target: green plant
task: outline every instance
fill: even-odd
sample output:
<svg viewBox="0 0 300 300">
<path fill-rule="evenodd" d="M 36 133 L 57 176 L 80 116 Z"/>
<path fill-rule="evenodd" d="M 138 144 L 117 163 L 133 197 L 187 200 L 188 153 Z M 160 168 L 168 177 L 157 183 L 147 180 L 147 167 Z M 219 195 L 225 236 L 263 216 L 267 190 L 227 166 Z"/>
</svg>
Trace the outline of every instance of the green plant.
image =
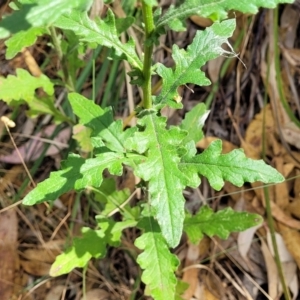
<svg viewBox="0 0 300 300">
<path fill-rule="evenodd" d="M 206 177 L 213 188 L 220 191 L 226 180 L 240 187 L 245 181 L 252 182 L 276 183 L 284 180 L 283 176 L 261 160 L 257 161 L 246 158 L 242 150 L 235 150 L 227 154 L 221 154 L 222 146 L 221 141 L 214 141 L 203 153 L 197 154 L 196 144 L 203 136 L 202 127 L 209 112 L 204 104 L 198 104 L 187 114 L 179 126 L 167 126 L 166 119 L 160 115 L 160 110 L 166 106 L 178 109 L 182 108 L 178 87 L 190 83 L 203 86 L 211 83 L 200 69 L 207 61 L 222 55 L 236 56 L 228 41 L 235 28 L 235 19 L 227 19 L 227 11 L 234 10 L 256 14 L 258 7 L 274 7 L 280 3 L 293 1 L 269 0 L 235 1 L 187 0 L 177 7 L 172 6 L 163 15 L 159 8 L 153 13 L 153 7 L 159 6 L 156 0 L 141 0 L 145 35 L 143 59 L 138 56 L 132 38 L 126 44 L 120 41 L 119 34 L 133 24 L 133 18 L 117 19 L 109 8 L 105 19 L 90 19 L 87 13 L 93 1 L 79 0 L 20 0 L 13 7 L 16 11 L 2 20 L 0 24 L 0 38 L 11 37 L 5 42 L 7 46 L 7 58 L 12 58 L 24 47 L 32 45 L 38 36 L 44 34 L 50 35 L 62 64 L 61 84 L 69 89 L 68 99 L 74 113 L 78 118 L 79 123 L 87 128 L 93 150 L 93 157 L 86 159 L 72 152 L 62 164 L 60 171 L 52 172 L 49 178 L 39 184 L 23 200 L 23 205 L 32 205 L 46 201 L 53 201 L 64 193 L 73 190 L 79 191 L 89 187 L 99 194 L 104 207 L 102 212 L 96 218 L 98 227 L 94 229 L 83 227 L 82 236 L 74 239 L 73 245 L 57 258 L 50 271 L 52 276 L 68 273 L 75 267 L 84 267 L 92 257 L 100 258 L 105 256 L 107 246 L 118 246 L 124 228 L 135 227 L 141 229 L 141 235 L 134 243 L 142 251 L 136 260 L 143 270 L 142 279 L 146 284 L 152 297 L 156 299 L 175 299 L 177 280 L 174 272 L 180 262 L 170 250 L 178 245 L 184 230 L 193 243 L 198 243 L 204 234 L 227 238 L 230 232 L 244 230 L 261 222 L 262 218 L 258 215 L 226 209 L 215 213 L 208 207 L 203 206 L 195 216 L 184 211 L 185 202 L 182 191 L 187 187 L 199 187 L 201 175 Z M 115 121 L 111 108 L 102 108 L 74 91 L 76 75 L 66 67 L 66 57 L 71 54 L 76 61 L 79 49 L 70 46 L 79 42 L 91 47 L 102 45 L 112 49 L 110 53 L 112 60 L 127 60 L 131 67 L 132 84 L 141 86 L 143 93 L 142 105 L 136 109 L 138 121 L 136 126 L 123 130 L 122 120 Z M 65 121 L 73 124 L 71 120 L 58 111 L 53 104 L 53 83 L 44 75 L 36 79 L 24 70 L 19 70 L 16 75 L 1 80 L 0 98 L 12 105 L 26 102 L 32 111 L 51 114 L 57 122 Z M 202 31 L 198 31 L 193 41 L 186 50 L 173 46 L 172 54 L 175 64 L 174 68 L 168 68 L 160 63 L 152 64 L 153 49 L 159 38 L 167 30 L 185 30 L 184 20 L 194 14 L 211 18 L 215 24 Z M 127 196 L 126 191 L 113 198 L 107 191 L 109 186 L 114 190 L 109 180 L 103 178 L 103 171 L 107 169 L 111 175 L 122 175 L 124 165 L 132 168 L 135 174 L 143 180 L 146 193 L 145 199 L 133 207 L 126 202 Z M 161 92 L 154 97 L 151 93 L 151 77 L 156 73 L 163 81 Z M 68 38 L 70 44 L 63 47 L 55 30 L 60 29 Z M 117 209 L 122 216 L 122 221 L 115 221 L 112 215 Z M 42 87 L 47 95 L 42 99 L 36 93 L 36 89 Z M 20 87 L 19 92 L 14 89 L 16 81 Z M 222 44 L 227 44 L 229 50 L 223 49 Z"/>
</svg>

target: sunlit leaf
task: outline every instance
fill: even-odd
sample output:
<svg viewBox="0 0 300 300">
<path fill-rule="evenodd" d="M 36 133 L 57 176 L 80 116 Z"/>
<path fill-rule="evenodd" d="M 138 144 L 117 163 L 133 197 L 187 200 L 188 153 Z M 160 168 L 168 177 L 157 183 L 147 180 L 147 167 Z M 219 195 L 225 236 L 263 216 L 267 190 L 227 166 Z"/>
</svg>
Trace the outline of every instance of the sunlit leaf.
<svg viewBox="0 0 300 300">
<path fill-rule="evenodd" d="M 170 252 L 166 243 L 160 232 L 160 228 L 153 218 L 144 218 L 137 226 L 145 231 L 135 242 L 135 246 L 144 251 L 138 256 L 137 261 L 143 270 L 142 280 L 147 286 L 155 300 L 159 300 L 174 299 L 177 280 L 174 272 L 177 268 L 179 264 L 178 258 Z"/>
<path fill-rule="evenodd" d="M 235 211 L 230 208 L 227 208 L 214 213 L 212 209 L 207 206 L 203 206 L 196 215 L 193 216 L 188 214 L 185 219 L 184 226 L 184 230 L 187 234 L 192 243 L 197 244 L 203 237 L 203 233 L 211 237 L 216 236 L 226 240 L 231 232 L 239 232 L 262 223 L 264 218 L 256 214 L 252 214 L 245 212 L 239 212 Z"/>
<path fill-rule="evenodd" d="M 250 13 L 254 14 L 257 13 L 260 7 L 271 8 L 275 8 L 278 4 L 283 3 L 292 3 L 295 1 L 293 0 L 239 0 L 241 1 L 234 0 L 185 0 L 181 5 L 177 7 L 171 6 L 164 15 L 161 16 L 156 23 L 157 31 L 162 27 L 167 26 L 174 30 L 184 30 L 185 28 L 183 21 L 187 18 L 193 15 L 198 15 L 204 17 L 209 17 L 214 21 L 218 20 L 222 20 L 227 18 L 227 11 L 233 10 L 240 11 L 244 13 Z"/>
<path fill-rule="evenodd" d="M 185 173 L 190 180 L 189 185 L 194 187 L 198 186 L 200 182 L 199 175 L 205 176 L 208 180 L 210 184 L 214 189 L 219 190 L 224 186 L 224 180 L 228 181 L 235 185 L 240 187 L 246 182 L 251 182 L 260 181 L 266 183 L 278 183 L 283 181 L 284 177 L 275 169 L 268 165 L 262 160 L 254 160 L 246 157 L 242 149 L 236 149 L 226 154 L 221 154 L 222 148 L 222 144 L 221 140 L 216 140 L 210 144 L 208 148 L 201 154 L 194 156 L 185 155 L 180 165 L 180 170 Z"/>
<path fill-rule="evenodd" d="M 172 56 L 176 65 L 175 68 L 168 68 L 158 62 L 156 72 L 163 78 L 163 84 L 161 93 L 156 97 L 155 102 L 159 108 L 168 104 L 171 107 L 179 108 L 183 106 L 177 99 L 181 98 L 177 90 L 179 86 L 191 83 L 202 86 L 209 85 L 211 82 L 200 69 L 206 62 L 226 53 L 226 52 L 222 46 L 224 44 L 228 44 L 228 38 L 231 37 L 235 27 L 235 20 L 231 19 L 219 23 L 215 23 L 210 27 L 202 31 L 198 31 L 192 43 L 188 46 L 187 50 L 179 49 L 177 45 L 174 45 L 172 51 Z"/>
<path fill-rule="evenodd" d="M 121 175 L 123 169 L 122 164 L 124 157 L 122 154 L 118 154 L 111 152 L 99 154 L 94 158 L 88 159 L 86 160 L 78 155 L 70 154 L 67 160 L 62 164 L 62 170 L 51 173 L 49 178 L 38 184 L 37 187 L 27 194 L 23 200 L 23 205 L 34 205 L 34 204 L 49 200 L 55 200 L 64 193 L 73 190 L 80 190 L 89 186 L 98 187 L 101 185 L 103 179 L 102 172 L 107 168 L 111 174 L 117 175 Z"/>
</svg>

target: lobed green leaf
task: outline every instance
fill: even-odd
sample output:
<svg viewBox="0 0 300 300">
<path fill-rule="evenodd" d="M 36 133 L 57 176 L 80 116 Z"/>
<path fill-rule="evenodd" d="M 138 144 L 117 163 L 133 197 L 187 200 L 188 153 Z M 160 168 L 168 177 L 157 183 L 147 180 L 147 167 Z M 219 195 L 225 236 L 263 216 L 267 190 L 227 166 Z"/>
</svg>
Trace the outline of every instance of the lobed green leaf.
<svg viewBox="0 0 300 300">
<path fill-rule="evenodd" d="M 182 234 L 182 229 L 184 217 L 184 200 L 182 192 L 188 180 L 178 167 L 180 159 L 177 153 L 177 149 L 187 134 L 178 128 L 166 129 L 166 119 L 155 115 L 155 113 L 150 113 L 139 120 L 138 124 L 141 128 L 141 132 L 135 133 L 134 137 L 128 139 L 126 143 L 127 147 L 140 153 L 147 153 L 143 162 L 136 166 L 135 173 L 149 183 L 148 185 L 149 193 L 149 202 L 156 218 L 161 228 L 162 233 L 170 247 L 174 247 L 178 245 Z"/>
<path fill-rule="evenodd" d="M 92 4 L 92 0 L 37 0 L 35 1 L 19 1 L 23 4 L 20 10 L 16 11 L 10 15 L 4 18 L 0 23 L 0 39 L 5 38 L 12 34 L 16 33 L 20 31 L 24 31 L 28 30 L 33 27 L 48 26 L 54 23 L 61 15 L 65 13 L 70 12 L 74 9 L 84 10 L 88 10 L 89 6 Z"/>
<path fill-rule="evenodd" d="M 48 77 L 42 74 L 40 77 L 35 77 L 29 74 L 27 70 L 21 69 L 16 69 L 16 76 L 12 75 L 8 75 L 7 78 L 0 78 L 0 98 L 9 104 L 20 102 L 24 102 L 24 101 L 28 102 L 32 101 L 35 97 L 35 90 L 39 88 L 43 88 L 45 92 L 49 95 L 54 95 L 54 89 L 53 84 Z"/>
<path fill-rule="evenodd" d="M 120 241 L 122 230 L 136 225 L 136 221 L 115 222 L 110 219 L 101 218 L 98 223 L 102 229 L 94 230 L 87 227 L 82 227 L 82 237 L 74 238 L 72 246 L 57 257 L 50 270 L 50 276 L 57 276 L 71 272 L 75 267 L 85 267 L 91 258 L 101 258 L 105 256 L 108 245 L 117 246 Z"/>
<path fill-rule="evenodd" d="M 116 175 L 122 175 L 122 163 L 125 159 L 123 155 L 110 152 L 98 154 L 95 158 L 85 159 L 75 154 L 70 154 L 67 160 L 62 164 L 62 170 L 51 173 L 49 178 L 38 184 L 31 192 L 27 194 L 23 200 L 23 205 L 32 205 L 49 200 L 55 200 L 63 194 L 74 189 L 79 190 L 83 189 L 89 186 L 98 187 L 101 185 L 103 179 L 102 174 L 105 169 L 108 169 L 111 174 Z"/>
<path fill-rule="evenodd" d="M 163 84 L 161 93 L 155 98 L 155 103 L 158 107 L 162 107 L 166 105 L 176 108 L 182 107 L 182 104 L 177 100 L 181 98 L 177 90 L 180 85 L 184 85 L 191 83 L 202 86 L 209 85 L 210 81 L 200 69 L 206 62 L 226 53 L 230 53 L 222 48 L 222 44 L 228 44 L 230 46 L 227 39 L 231 36 L 235 28 L 235 20 L 231 19 L 219 23 L 215 23 L 210 27 L 203 31 L 198 31 L 191 45 L 188 46 L 187 50 L 179 49 L 177 45 L 173 46 L 172 56 L 176 65 L 174 69 L 165 67 L 163 64 L 158 63 L 156 71 L 163 79 Z"/>
<path fill-rule="evenodd" d="M 50 276 L 57 276 L 71 272 L 74 268 L 79 267 L 84 268 L 89 261 L 93 257 L 97 258 L 104 257 L 106 253 L 107 241 L 107 237 L 103 230 L 93 230 L 85 226 L 82 230 L 83 235 L 79 238 L 74 238 L 72 247 L 68 249 L 57 257 L 55 261 L 52 265 L 50 271 Z"/>
<path fill-rule="evenodd" d="M 187 135 L 184 139 L 182 143 L 184 145 L 191 141 L 193 141 L 196 143 L 202 139 L 204 135 L 202 129 L 210 111 L 206 109 L 206 105 L 204 103 L 200 103 L 193 107 L 192 110 L 185 114 L 185 117 L 180 126 L 180 128 L 186 131 L 187 131 Z"/>
<path fill-rule="evenodd" d="M 5 46 L 6 44 L 7 48 L 5 55 L 6 59 L 10 59 L 14 58 L 17 54 L 23 50 L 23 48 L 28 47 L 32 45 L 36 42 L 38 36 L 40 36 L 47 32 L 46 31 L 43 27 L 34 27 L 30 28 L 26 31 L 23 30 L 18 32 L 12 36 L 12 37 L 5 41 Z"/>
<path fill-rule="evenodd" d="M 79 118 L 79 123 L 87 127 L 92 129 L 91 137 L 95 139 L 99 138 L 105 142 L 105 146 L 109 148 L 110 150 L 118 152 L 125 152 L 126 150 L 124 144 L 125 140 L 136 130 L 132 128 L 124 132 L 123 129 L 123 125 L 121 120 L 115 121 L 113 117 L 112 108 L 107 108 L 103 109 L 92 101 L 79 94 L 75 93 L 70 93 L 68 96 L 71 105 L 74 112 Z"/>
<path fill-rule="evenodd" d="M 130 64 L 135 68 L 142 70 L 142 63 L 137 55 L 135 50 L 135 46 L 133 40 L 131 39 L 125 44 L 122 43 L 119 38 L 119 34 L 117 29 L 114 15 L 111 10 L 108 10 L 107 17 L 103 20 L 96 18 L 95 21 L 91 20 L 88 16 L 86 12 L 82 12 L 74 10 L 61 16 L 60 16 L 54 24 L 57 27 L 63 29 L 72 30 L 78 37 L 79 35 L 81 41 L 92 43 L 96 43 L 114 49 L 114 54 L 115 58 L 127 59 Z"/>
<path fill-rule="evenodd" d="M 239 212 L 235 211 L 230 208 L 226 208 L 215 213 L 211 208 L 207 206 L 203 206 L 196 215 L 193 216 L 189 214 L 186 217 L 184 223 L 184 230 L 187 234 L 189 238 L 192 243 L 197 244 L 203 237 L 203 233 L 211 237 L 216 236 L 226 240 L 231 232 L 238 232 L 243 231 L 249 228 L 260 224 L 263 222 L 263 218 L 259 215 L 245 212 Z"/>
<path fill-rule="evenodd" d="M 138 226 L 145 231 L 135 242 L 135 246 L 144 251 L 138 256 L 137 261 L 143 270 L 144 269 L 142 276 L 142 280 L 151 291 L 151 296 L 156 300 L 174 299 L 177 281 L 174 271 L 176 270 L 179 264 L 178 258 L 173 254 L 169 250 L 165 240 L 161 234 L 160 229 L 156 221 L 152 217 L 148 218 L 146 217 L 141 220 Z"/>
<path fill-rule="evenodd" d="M 262 160 L 253 160 L 246 157 L 242 149 L 236 149 L 227 154 L 221 154 L 222 148 L 222 144 L 221 140 L 216 140 L 210 144 L 208 148 L 201 154 L 194 156 L 189 154 L 184 156 L 180 164 L 180 170 L 186 174 L 190 179 L 189 185 L 196 188 L 200 182 L 199 175 L 205 176 L 208 180 L 210 184 L 214 189 L 219 190 L 224 186 L 224 179 L 239 187 L 243 185 L 246 182 L 251 182 L 260 181 L 266 183 L 278 183 L 284 181 L 284 177 L 275 169 L 268 165 Z"/>
<path fill-rule="evenodd" d="M 187 18 L 193 15 L 198 15 L 203 17 L 207 17 L 213 19 L 214 21 L 219 20 L 219 21 L 227 18 L 227 11 L 232 10 L 240 11 L 244 13 L 249 13 L 253 14 L 257 13 L 260 7 L 269 8 L 275 8 L 278 4 L 283 3 L 293 3 L 294 0 L 244 0 L 236 1 L 238 0 L 213 0 L 215 1 L 207 0 L 185 0 L 182 5 L 176 7 L 172 6 L 168 9 L 166 13 L 157 20 L 156 25 L 157 31 L 164 27 L 168 26 L 172 29 L 177 31 L 184 30 L 185 28 L 183 21 Z"/>
</svg>

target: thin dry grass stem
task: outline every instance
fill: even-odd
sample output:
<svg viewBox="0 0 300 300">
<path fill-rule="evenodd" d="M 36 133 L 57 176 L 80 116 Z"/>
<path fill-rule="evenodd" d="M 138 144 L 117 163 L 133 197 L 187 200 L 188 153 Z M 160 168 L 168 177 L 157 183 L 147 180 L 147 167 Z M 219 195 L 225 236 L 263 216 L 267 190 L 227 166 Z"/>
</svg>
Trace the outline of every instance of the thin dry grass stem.
<svg viewBox="0 0 300 300">
<path fill-rule="evenodd" d="M 226 266 L 230 271 L 232 275 L 234 278 L 231 277 L 233 281 L 235 280 L 238 285 L 243 291 L 245 295 L 246 298 L 249 299 L 253 300 L 252 296 L 249 293 L 247 289 L 244 285 L 241 280 L 231 266 L 228 262 L 229 261 L 225 261 Z M 228 275 L 230 276 L 229 272 Z"/>
<path fill-rule="evenodd" d="M 209 272 L 215 279 L 217 283 L 220 288 L 223 287 L 222 283 L 220 279 L 217 275 L 211 268 L 201 264 L 193 264 L 191 265 L 186 267 L 181 270 L 182 272 L 183 273 L 191 269 L 196 269 L 205 270 Z M 225 294 L 225 290 L 224 290 L 220 292 L 224 294 Z M 210 292 L 215 292 L 213 291 L 212 291 Z"/>
<path fill-rule="evenodd" d="M 219 248 L 229 259 L 242 273 L 243 271 L 244 276 L 246 276 L 249 281 L 265 296 L 268 300 L 275 300 L 271 298 L 270 297 L 256 282 L 248 273 L 243 270 L 243 269 L 235 259 L 230 254 L 230 252 L 225 250 L 216 240 L 217 239 L 212 238 L 213 243 L 214 241 L 215 246 Z"/>
<path fill-rule="evenodd" d="M 64 289 L 61 296 L 61 300 L 67 299 L 64 297 L 66 297 L 67 289 L 68 289 L 67 287 L 69 283 L 70 278 L 72 273 L 70 272 L 68 275 L 64 285 Z"/>
<path fill-rule="evenodd" d="M 4 116 L 2 116 L 1 119 L 5 126 L 9 136 L 16 151 L 25 170 L 30 180 L 34 187 L 36 186 L 36 185 L 29 171 L 21 154 L 15 142 L 13 137 L 12 136 L 10 131 L 10 127 L 15 127 L 15 123 L 6 117 Z"/>
<path fill-rule="evenodd" d="M 22 297 L 20 298 L 26 300 L 27 298 L 28 297 L 37 289 L 46 283 L 52 280 L 52 278 L 49 278 L 45 279 L 34 286 Z"/>
<path fill-rule="evenodd" d="M 60 222 L 53 232 L 49 240 L 49 241 L 53 240 L 60 229 L 71 215 L 71 214 L 70 210 Z"/>
<path fill-rule="evenodd" d="M 268 187 L 276 185 L 274 184 L 267 184 L 263 185 L 246 189 L 243 189 L 243 191 L 238 191 L 229 193 L 225 193 L 220 196 L 220 195 L 213 197 L 208 198 L 205 200 L 210 201 L 215 200 L 221 197 L 229 196 L 242 193 L 242 192 L 246 192 L 251 191 L 262 189 L 265 187 Z M 286 178 L 284 182 L 290 181 L 300 177 L 300 175 L 295 175 L 297 176 L 294 176 Z"/>
<path fill-rule="evenodd" d="M 142 57 L 143 51 L 141 45 L 139 44 L 139 40 L 134 31 L 130 26 L 128 29 L 128 32 L 130 36 L 134 40 L 137 53 L 138 53 L 139 57 Z M 127 17 L 121 5 L 120 1 L 115 1 L 113 4 L 113 10 L 116 15 L 117 16 L 123 18 Z"/>
<path fill-rule="evenodd" d="M 46 245 L 44 241 L 40 230 L 34 227 L 33 225 L 22 212 L 21 210 L 17 208 L 17 212 L 18 214 L 23 220 L 30 229 L 32 232 L 36 237 L 39 241 L 42 246 L 46 249 L 47 249 Z"/>
<path fill-rule="evenodd" d="M 33 76 L 38 77 L 42 75 L 43 74 L 40 68 L 35 59 L 32 55 L 28 49 L 23 49 L 22 53 L 26 64 L 30 71 Z"/>
<path fill-rule="evenodd" d="M 245 141 L 242 136 L 239 129 L 237 122 L 236 122 L 230 109 L 231 108 L 227 108 L 227 111 L 228 115 L 230 118 L 232 122 L 232 124 L 240 141 L 241 144 L 244 144 L 245 142 Z"/>
<path fill-rule="evenodd" d="M 21 204 L 22 204 L 22 200 L 20 200 L 16 202 L 0 210 L 0 214 L 5 212 Z"/>
<path fill-rule="evenodd" d="M 137 188 L 128 198 L 127 200 L 118 207 L 115 209 L 108 215 L 109 217 L 115 214 L 116 213 L 132 200 L 135 195 L 137 194 L 138 190 Z"/>
<path fill-rule="evenodd" d="M 239 58 L 240 58 L 237 66 L 236 83 L 236 104 L 234 112 L 234 116 L 238 117 L 237 116 L 240 114 L 240 110 L 241 90 L 241 70 L 242 64 L 245 68 L 245 64 L 242 63 L 243 58 L 245 54 L 252 31 L 255 21 L 255 17 L 252 17 L 252 19 L 249 28 L 245 31 L 247 32 L 244 39 L 241 52 L 240 53 Z M 239 120 L 236 122 L 239 123 Z"/>
<path fill-rule="evenodd" d="M 222 273 L 235 288 L 242 296 L 246 297 L 246 299 L 250 300 L 254 300 L 253 299 L 249 294 L 249 293 L 244 290 L 232 277 L 222 266 L 218 261 L 215 261 L 214 263 L 215 265 Z"/>
<path fill-rule="evenodd" d="M 49 138 L 44 138 L 37 136 L 33 136 L 28 134 L 18 133 L 14 133 L 13 136 L 22 137 L 24 137 L 30 139 L 35 140 L 46 143 L 59 147 L 64 147 L 68 146 L 68 144 L 53 140 L 47 139 Z"/>
<path fill-rule="evenodd" d="M 125 73 L 125 77 L 127 93 L 128 103 L 129 109 L 129 113 L 130 115 L 134 113 L 135 104 L 134 103 L 133 89 L 133 85 L 130 84 L 130 77 L 128 74 L 128 73 L 131 69 L 129 64 L 128 62 L 124 60 Z M 125 43 L 125 35 L 123 34 L 122 33 L 121 38 L 122 42 Z M 134 125 L 133 123 L 133 119 L 130 120 L 130 126 Z"/>
<path fill-rule="evenodd" d="M 55 99 L 55 108 L 58 108 L 63 115 L 64 113 L 64 112 L 60 105 L 61 105 L 65 98 L 67 93 L 67 89 L 63 89 L 61 93 Z M 50 114 L 44 116 L 40 123 L 40 125 L 45 125 L 49 124 L 50 121 L 52 117 L 53 116 L 49 115 Z"/>
<path fill-rule="evenodd" d="M 290 89 L 291 87 L 291 93 L 292 91 L 294 101 L 293 102 L 295 105 L 297 109 L 299 114 L 300 114 L 300 101 L 299 96 L 297 90 L 296 83 L 295 85 L 294 79 L 291 73 L 290 67 L 287 61 L 288 60 L 284 60 L 283 62 L 284 66 L 287 76 L 289 83 Z"/>
</svg>

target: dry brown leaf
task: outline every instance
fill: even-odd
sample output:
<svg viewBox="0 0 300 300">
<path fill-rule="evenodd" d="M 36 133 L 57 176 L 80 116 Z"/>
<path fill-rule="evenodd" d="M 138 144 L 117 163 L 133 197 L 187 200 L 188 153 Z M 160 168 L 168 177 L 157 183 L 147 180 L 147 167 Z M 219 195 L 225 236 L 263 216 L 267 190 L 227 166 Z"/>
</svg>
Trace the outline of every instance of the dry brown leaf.
<svg viewBox="0 0 300 300">
<path fill-rule="evenodd" d="M 288 143 L 300 149 L 300 128 L 298 128 L 296 124 L 291 121 L 282 104 L 281 101 L 279 90 L 277 82 L 277 76 L 281 76 L 281 74 L 276 74 L 275 60 L 273 59 L 267 64 L 263 58 L 261 68 L 261 76 L 266 81 L 268 77 L 268 84 L 266 84 L 274 113 L 275 119 L 277 124 L 276 129 L 281 137 Z M 269 53 L 269 57 L 275 58 L 275 45 L 272 24 L 273 16 L 273 12 L 269 11 L 270 24 L 269 29 L 269 48 L 268 46 Z M 288 100 L 290 97 L 290 93 L 289 89 L 285 89 L 285 96 Z"/>
<path fill-rule="evenodd" d="M 299 196 L 296 198 L 291 202 L 289 204 L 286 209 L 287 212 L 293 216 L 299 219 L 300 219 L 300 196 Z"/>
<path fill-rule="evenodd" d="M 237 240 L 238 250 L 240 254 L 245 260 L 249 265 L 248 257 L 247 259 L 247 254 L 252 244 L 253 238 L 258 228 L 262 226 L 263 225 L 258 225 L 253 227 L 252 227 L 244 231 L 239 233 L 238 236 Z"/>
<path fill-rule="evenodd" d="M 282 156 L 283 156 L 285 162 L 294 164 L 296 167 L 300 168 L 300 153 L 295 151 L 291 151 L 290 153 L 285 152 Z M 297 160 L 297 161 L 294 159 L 295 157 Z"/>
<path fill-rule="evenodd" d="M 285 178 L 288 178 L 291 174 L 295 168 L 295 165 L 292 163 L 285 163 L 283 167 L 283 173 L 282 173 Z"/>
<path fill-rule="evenodd" d="M 211 240 L 207 237 L 205 237 L 200 241 L 199 245 L 194 245 L 190 243 L 188 247 L 184 266 L 185 268 L 190 266 L 198 262 L 201 258 L 206 256 L 209 250 Z M 187 268 L 183 273 L 182 281 L 183 281 L 189 284 L 189 286 L 182 297 L 187 300 L 191 298 L 195 293 L 197 287 L 199 283 L 198 276 L 198 271 L 200 271 L 196 268 Z"/>
<path fill-rule="evenodd" d="M 218 82 L 219 81 L 220 71 L 221 68 L 223 63 L 226 58 L 223 56 L 221 56 L 217 58 L 212 60 L 209 60 L 207 64 L 207 71 L 210 79 L 212 83 Z"/>
<path fill-rule="evenodd" d="M 245 140 L 246 144 L 243 147 L 247 156 L 253 159 L 261 159 L 262 148 L 263 126 L 263 122 L 265 127 L 266 133 L 266 152 L 267 154 L 271 153 L 270 145 L 269 141 L 269 137 L 274 134 L 274 121 L 272 112 L 271 108 L 268 104 L 265 108 L 260 111 L 250 123 L 247 128 L 245 135 Z M 263 118 L 265 113 L 265 119 Z M 246 146 L 250 146 L 249 148 Z"/>
<path fill-rule="evenodd" d="M 300 66 L 300 49 L 292 49 L 284 48 L 282 45 L 281 49 L 283 54 L 285 58 L 289 63 L 290 65 L 295 66 Z"/>
<path fill-rule="evenodd" d="M 182 296 L 183 299 L 188 300 L 194 295 L 197 287 L 199 283 L 198 276 L 198 274 L 199 270 L 195 268 L 190 268 L 192 269 L 187 269 L 184 273 L 182 279 L 182 281 L 189 284 L 189 286 Z"/>
<path fill-rule="evenodd" d="M 45 300 L 61 300 L 62 295 L 64 291 L 66 288 L 65 286 L 61 285 L 56 285 L 58 286 L 53 286 L 47 294 L 45 298 Z"/>
<path fill-rule="evenodd" d="M 297 266 L 294 260 L 287 262 L 283 262 L 282 265 L 284 275 L 287 285 L 292 293 L 293 295 L 293 296 L 292 300 L 296 300 L 299 292 L 297 274 Z"/>
<path fill-rule="evenodd" d="M 277 204 L 272 201 L 270 201 L 272 216 L 278 221 L 283 224 L 292 228 L 300 230 L 300 221 L 298 221 L 294 219 L 285 213 Z"/>
<path fill-rule="evenodd" d="M 296 175 L 297 177 L 295 178 L 294 187 L 293 189 L 294 193 L 296 199 L 300 198 L 300 170 L 296 170 Z"/>
<path fill-rule="evenodd" d="M 49 271 L 51 267 L 51 264 L 46 263 L 38 261 L 32 261 L 20 260 L 21 265 L 24 270 L 29 274 L 35 276 L 44 276 L 49 275 Z"/>
<path fill-rule="evenodd" d="M 110 294 L 106 291 L 102 289 L 93 289 L 89 291 L 88 291 L 85 296 L 81 297 L 81 300 L 110 300 Z"/>
<path fill-rule="evenodd" d="M 201 300 L 219 300 L 220 298 L 215 296 L 215 295 L 211 293 L 207 287 L 202 283 L 200 283 L 197 287 L 196 292 L 195 290 L 195 295 L 196 299 Z"/>
<path fill-rule="evenodd" d="M 285 47 L 289 48 L 293 48 L 294 46 L 297 35 L 297 30 L 300 18 L 299 11 L 294 7 L 291 5 L 285 5 L 282 13 L 280 19 L 280 33 L 279 37 L 281 42 Z"/>
<path fill-rule="evenodd" d="M 0 299 L 11 299 L 14 288 L 14 275 L 15 271 L 16 263 L 18 259 L 17 248 L 18 223 L 15 209 L 12 209 L 0 214 L 0 260 L 1 264 L 0 271 Z"/>
<path fill-rule="evenodd" d="M 260 238 L 261 244 L 261 249 L 265 260 L 265 264 L 267 269 L 268 283 L 268 292 L 271 298 L 271 299 L 275 299 L 278 294 L 278 288 L 279 280 L 277 267 L 273 257 L 267 245 L 264 240 L 265 239 Z"/>
<path fill-rule="evenodd" d="M 289 193 L 286 181 L 282 183 L 279 183 L 275 185 L 275 201 L 278 206 L 282 209 L 285 209 L 289 204 Z M 274 158 L 275 164 L 276 169 L 282 174 L 284 174 L 284 165 L 283 158 L 282 156 L 278 156 Z"/>
<path fill-rule="evenodd" d="M 52 264 L 54 261 L 56 256 L 60 254 L 61 251 L 57 249 L 57 250 L 40 249 L 36 248 L 38 249 L 29 249 L 25 250 L 22 254 L 22 257 L 26 259 L 27 260 L 38 261 Z"/>
<path fill-rule="evenodd" d="M 282 237 L 288 250 L 296 262 L 296 263 L 299 269 L 300 267 L 300 254 L 299 250 L 300 246 L 300 232 L 297 230 L 289 227 L 284 224 L 277 222 L 278 230 Z"/>
<path fill-rule="evenodd" d="M 225 295 L 225 289 L 219 277 L 214 273 L 215 272 L 211 270 L 207 273 L 201 272 L 200 275 L 200 281 L 204 286 L 205 288 L 203 292 L 204 292 L 205 297 L 209 297 L 208 299 L 222 299 Z M 200 299 L 205 299 L 207 298 L 197 298 Z"/>
<path fill-rule="evenodd" d="M 195 15 L 190 17 L 191 21 L 193 22 L 200 27 L 204 27 L 205 28 L 210 26 L 214 23 L 213 22 L 211 19 L 202 17 L 200 16 Z"/>
<path fill-rule="evenodd" d="M 196 146 L 199 148 L 204 149 L 206 149 L 210 144 L 212 142 L 216 140 L 220 140 L 220 138 L 214 137 L 204 137 L 201 141 L 197 142 Z M 222 140 L 222 153 L 227 153 L 237 148 L 237 147 L 230 142 L 226 141 L 227 140 Z"/>
</svg>

